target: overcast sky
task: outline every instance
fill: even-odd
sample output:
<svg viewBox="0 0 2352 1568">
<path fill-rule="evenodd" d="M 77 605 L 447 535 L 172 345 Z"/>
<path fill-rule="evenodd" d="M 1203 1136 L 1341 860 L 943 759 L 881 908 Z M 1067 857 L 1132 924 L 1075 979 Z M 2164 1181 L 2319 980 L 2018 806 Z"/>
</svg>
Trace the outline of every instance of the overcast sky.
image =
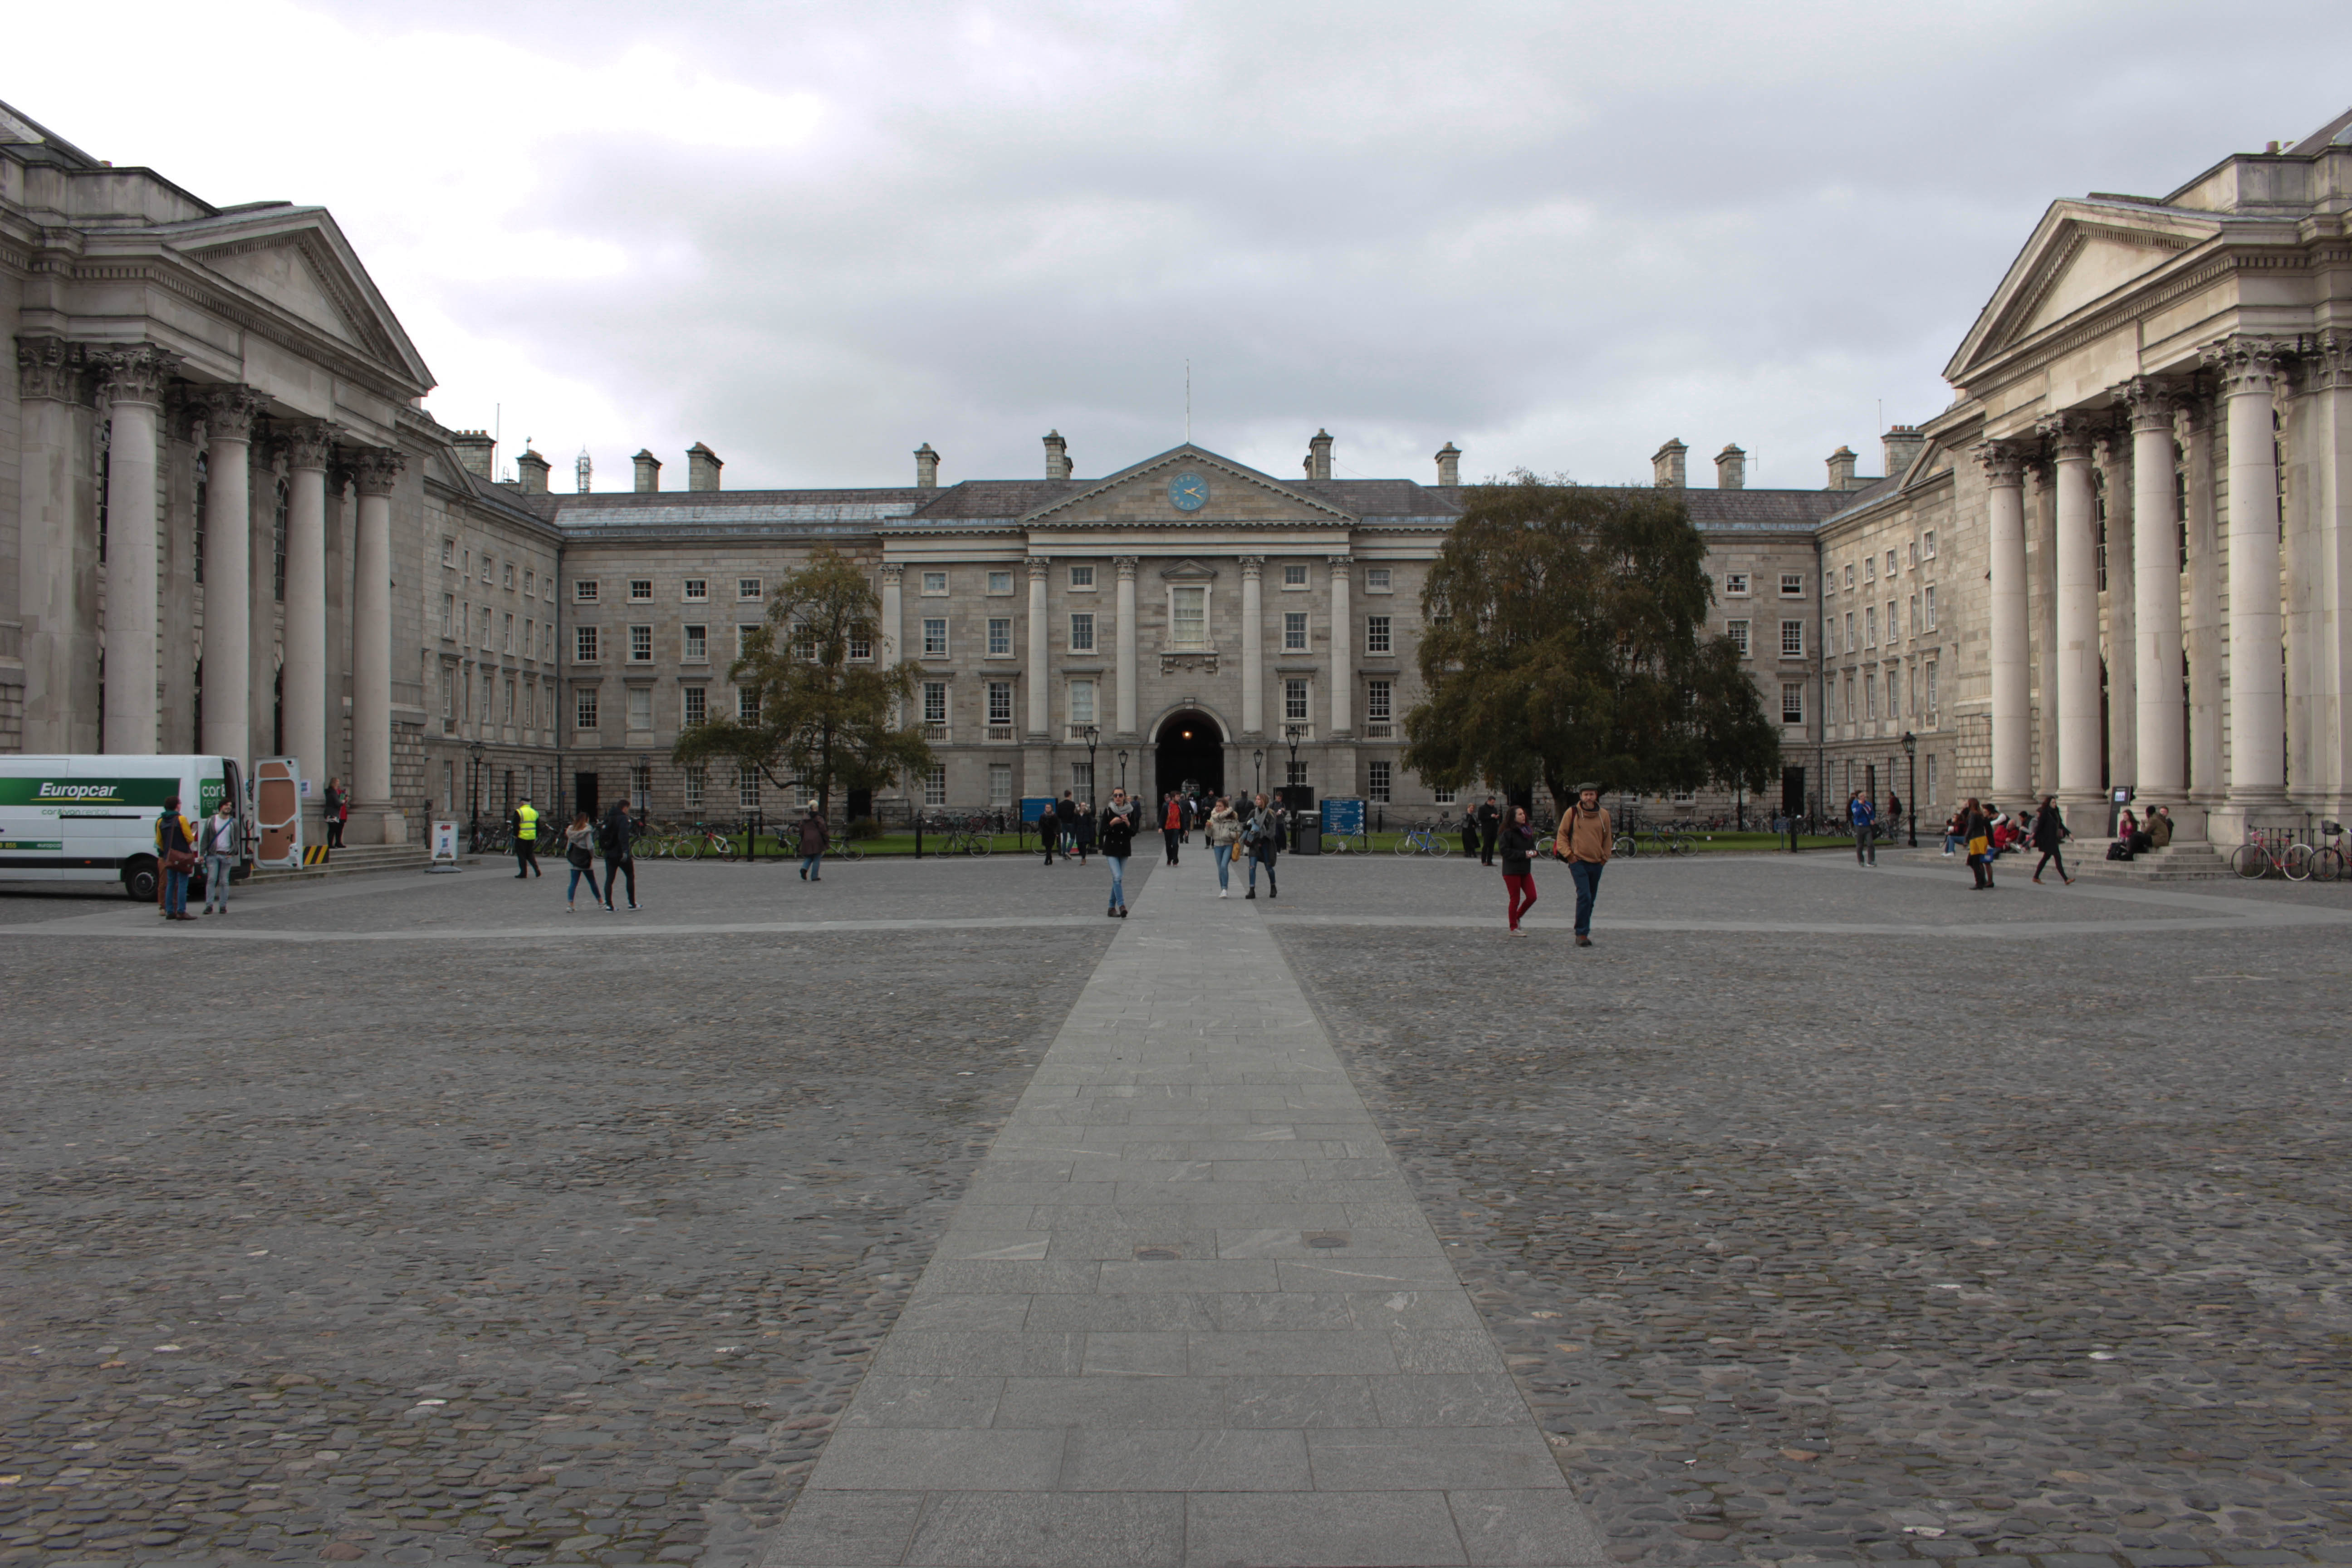
<svg viewBox="0 0 2352 1568">
<path fill-rule="evenodd" d="M 2304 135 L 2352 103 L 2352 37 L 2339 4 L 2003 4 L 1937 8 L 1856 4 L 1424 4 L 648 5 L 637 0 L 130 4 L 109 5 L 102 67 L 75 7 L 34 7 L 13 18 L 0 96 L 98 157 L 147 165 L 218 205 L 276 197 L 330 207 L 440 382 L 428 406 L 452 427 L 502 426 L 508 459 L 530 437 L 564 485 L 583 446 L 602 489 L 628 488 L 630 454 L 650 446 L 682 489 L 685 447 L 702 439 L 725 458 L 727 487 L 908 484 L 918 444 L 941 451 L 944 480 L 1042 474 L 1041 435 L 1058 427 L 1083 477 L 1110 472 L 1181 440 L 1188 358 L 1196 440 L 1285 478 L 1328 426 L 1341 475 L 1433 477 L 1431 453 L 1453 439 L 1471 478 L 1526 467 L 1595 482 L 1647 478 L 1649 454 L 1671 436 L 1690 444 L 1695 481 L 1727 441 L 1751 452 L 1753 485 L 1819 487 L 1827 453 L 1846 442 L 1877 472 L 1880 423 L 1927 419 L 1949 401 L 1939 371 L 2049 200 L 2095 190 L 2163 195 L 2230 153 Z"/>
</svg>

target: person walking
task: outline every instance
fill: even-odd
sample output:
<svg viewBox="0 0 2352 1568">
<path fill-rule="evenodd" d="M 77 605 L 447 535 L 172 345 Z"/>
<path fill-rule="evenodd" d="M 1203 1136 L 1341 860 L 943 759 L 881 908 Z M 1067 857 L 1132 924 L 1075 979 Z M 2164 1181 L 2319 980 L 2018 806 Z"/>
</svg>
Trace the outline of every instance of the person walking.
<svg viewBox="0 0 2352 1568">
<path fill-rule="evenodd" d="M 518 868 L 517 880 L 534 875 L 541 875 L 536 855 L 540 815 L 525 795 L 509 812 L 509 820 Z"/>
<path fill-rule="evenodd" d="M 1481 847 L 1479 851 L 1482 866 L 1492 868 L 1494 864 L 1502 816 L 1495 797 L 1490 794 L 1476 811 Z"/>
<path fill-rule="evenodd" d="M 1522 937 L 1530 934 L 1521 927 L 1521 919 L 1538 899 L 1531 867 L 1537 839 L 1524 806 L 1515 806 L 1498 838 L 1508 907 L 1508 934 Z"/>
<path fill-rule="evenodd" d="M 1242 821 L 1226 798 L 1218 796 L 1210 813 L 1206 824 L 1206 837 L 1214 859 L 1221 899 L 1229 898 L 1229 878 L 1231 860 L 1242 834 Z"/>
<path fill-rule="evenodd" d="M 179 812 L 180 797 L 176 794 L 167 798 L 153 827 L 157 854 L 156 868 L 160 917 L 168 920 L 192 920 L 185 908 L 188 888 L 197 859 L 198 835 L 193 825 Z"/>
<path fill-rule="evenodd" d="M 1179 863 L 1179 849 L 1183 837 L 1185 809 L 1182 796 L 1173 792 L 1169 793 L 1162 822 L 1166 866 L 1174 867 Z"/>
<path fill-rule="evenodd" d="M 2062 845 L 2070 835 L 2052 795 L 2044 795 L 2034 816 L 2032 843 L 2042 855 L 2031 879 L 2037 884 L 2042 884 L 2042 872 L 2053 860 L 2056 861 L 2063 882 L 2070 886 L 2074 879 L 2068 875 L 2063 858 Z"/>
<path fill-rule="evenodd" d="M 801 879 L 812 882 L 821 880 L 822 857 L 829 846 L 829 826 L 814 804 L 810 804 L 797 827 L 797 847 L 802 861 L 799 870 Z"/>
<path fill-rule="evenodd" d="M 1458 829 L 1465 859 L 1478 855 L 1481 834 L 1475 808 L 1470 803 L 1464 802 L 1463 814 Z"/>
<path fill-rule="evenodd" d="M 1252 823 L 1255 833 L 1249 841 L 1250 872 L 1245 899 L 1256 899 L 1256 876 L 1261 866 L 1265 872 L 1268 900 L 1278 898 L 1276 868 L 1280 851 L 1283 828 L 1282 813 L 1269 807 L 1267 796 L 1261 793 L 1256 798 Z"/>
<path fill-rule="evenodd" d="M 225 795 L 215 814 L 203 824 L 202 847 L 206 883 L 204 914 L 228 912 L 230 885 L 238 857 L 241 826 L 235 816 L 234 802 Z"/>
<path fill-rule="evenodd" d="M 616 799 L 604 821 L 602 832 L 603 848 L 605 863 L 605 879 L 604 889 L 604 908 L 611 911 L 621 879 L 625 876 L 627 886 L 627 909 L 634 913 L 639 909 L 635 893 L 633 841 L 635 826 L 625 800 Z"/>
<path fill-rule="evenodd" d="M 323 819 L 327 838 L 327 848 L 331 851 L 342 847 L 343 825 L 348 816 L 347 802 L 338 778 L 331 777 L 326 785 L 323 800 Z"/>
<path fill-rule="evenodd" d="M 1055 819 L 1055 827 L 1057 844 L 1066 860 L 1071 857 L 1071 847 L 1076 826 L 1076 806 L 1072 791 L 1066 789 L 1053 808 Z"/>
<path fill-rule="evenodd" d="M 1124 897 L 1124 873 L 1132 849 L 1137 826 L 1136 804 L 1129 800 L 1123 787 L 1117 787 L 1104 813 L 1099 829 L 1102 848 L 1111 871 L 1108 917 L 1126 919 L 1128 911 Z"/>
<path fill-rule="evenodd" d="M 1850 795 L 1847 810 L 1853 837 L 1858 865 L 1875 866 L 1875 835 L 1877 817 L 1874 805 L 1867 794 L 1858 791 Z"/>
<path fill-rule="evenodd" d="M 1557 830 L 1553 845 L 1555 857 L 1568 863 L 1576 889 L 1575 945 L 1591 947 L 1590 926 L 1601 876 L 1612 852 L 1613 836 L 1611 814 L 1600 805 L 1601 787 L 1596 782 L 1579 784 L 1576 803 L 1564 814 Z"/>
<path fill-rule="evenodd" d="M 563 836 L 565 855 L 571 872 L 566 892 L 566 912 L 572 912 L 577 887 L 583 877 L 588 880 L 593 906 L 602 904 L 593 868 L 596 844 L 596 828 L 587 812 L 581 809 Z"/>
<path fill-rule="evenodd" d="M 1071 828 L 1070 847 L 1074 849 L 1082 868 L 1095 849 L 1097 829 L 1097 819 L 1087 802 L 1078 802 Z"/>
<path fill-rule="evenodd" d="M 1990 890 L 1994 885 L 1991 870 L 1993 853 L 1990 837 L 1993 824 L 1977 797 L 1968 797 L 1959 812 L 1959 836 L 1966 848 L 1968 862 L 1974 877 L 1974 889 Z"/>
</svg>

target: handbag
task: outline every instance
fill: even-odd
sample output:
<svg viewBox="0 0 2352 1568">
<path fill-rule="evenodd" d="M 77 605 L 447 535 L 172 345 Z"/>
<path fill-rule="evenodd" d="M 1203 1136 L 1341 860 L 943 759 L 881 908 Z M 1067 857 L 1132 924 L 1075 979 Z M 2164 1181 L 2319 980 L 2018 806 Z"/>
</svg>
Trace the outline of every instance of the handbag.
<svg viewBox="0 0 2352 1568">
<path fill-rule="evenodd" d="M 1967 853 L 1971 857 L 1984 857 L 1990 853 L 1990 847 L 1989 838 L 1985 836 L 1979 835 L 1969 838 L 1967 846 Z"/>
<path fill-rule="evenodd" d="M 2110 861 L 2130 861 L 2133 858 L 2133 853 L 2126 844 L 2119 840 L 2110 843 L 2107 848 L 2105 858 Z"/>
<path fill-rule="evenodd" d="M 569 846 L 566 854 L 567 860 L 572 867 L 583 869 L 590 869 L 593 865 L 593 853 L 586 845 L 574 843 Z"/>
</svg>

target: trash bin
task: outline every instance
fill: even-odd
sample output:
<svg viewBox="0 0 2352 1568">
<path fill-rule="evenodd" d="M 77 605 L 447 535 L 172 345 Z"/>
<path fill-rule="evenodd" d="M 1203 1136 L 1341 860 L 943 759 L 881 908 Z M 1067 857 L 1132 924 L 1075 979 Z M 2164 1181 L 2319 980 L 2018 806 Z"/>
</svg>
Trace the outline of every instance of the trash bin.
<svg viewBox="0 0 2352 1568">
<path fill-rule="evenodd" d="M 1322 836 L 1321 815 L 1319 809 L 1311 809 L 1293 813 L 1290 834 L 1290 853 L 1297 855 L 1317 855 L 1320 853 L 1320 839 Z"/>
</svg>

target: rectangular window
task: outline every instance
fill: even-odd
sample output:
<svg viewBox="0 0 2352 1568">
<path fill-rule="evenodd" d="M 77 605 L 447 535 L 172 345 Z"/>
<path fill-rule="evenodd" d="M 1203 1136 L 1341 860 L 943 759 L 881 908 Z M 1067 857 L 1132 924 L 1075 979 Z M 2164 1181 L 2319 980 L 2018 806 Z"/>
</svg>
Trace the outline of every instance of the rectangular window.
<svg viewBox="0 0 2352 1568">
<path fill-rule="evenodd" d="M 1069 569 L 1069 586 L 1075 590 L 1090 590 L 1096 587 L 1096 568 L 1090 564 L 1072 565 Z"/>
<path fill-rule="evenodd" d="M 1850 724 L 1855 721 L 1855 678 L 1850 670 L 1844 677 L 1843 683 L 1844 721 Z"/>
<path fill-rule="evenodd" d="M 1921 552 L 1924 559 L 1932 560 L 1937 557 L 1936 532 L 1930 529 L 1923 533 L 1921 541 Z"/>
<path fill-rule="evenodd" d="M 1908 635 L 1915 639 L 1923 628 L 1920 597 L 1916 593 L 1909 595 L 1907 622 Z"/>
<path fill-rule="evenodd" d="M 986 652 L 989 657 L 1009 657 L 1013 651 L 1013 623 L 1011 617 L 988 617 L 986 635 Z"/>
<path fill-rule="evenodd" d="M 512 654 L 515 650 L 515 616 L 510 613 L 507 613 L 502 616 L 500 649 L 503 653 Z"/>
<path fill-rule="evenodd" d="M 1926 712 L 1931 723 L 1935 721 L 1938 709 L 1938 679 L 1937 660 L 1928 660 L 1926 666 Z"/>
<path fill-rule="evenodd" d="M 1432 786 L 1432 799 L 1437 805 L 1449 805 L 1456 803 L 1456 793 L 1453 788 L 1444 786 Z"/>
<path fill-rule="evenodd" d="M 1891 662 L 1885 668 L 1885 687 L 1886 716 L 1890 719 L 1898 719 L 1901 715 L 1900 695 L 1901 668 L 1899 664 Z"/>
<path fill-rule="evenodd" d="M 1930 585 L 1923 590 L 1923 608 L 1926 630 L 1935 631 L 1938 624 L 1936 586 Z"/>
<path fill-rule="evenodd" d="M 1071 680 L 1068 689 L 1068 710 L 1070 724 L 1081 727 L 1096 723 L 1096 682 L 1089 678 Z"/>
<path fill-rule="evenodd" d="M 707 626 L 700 625 L 688 625 L 683 627 L 683 658 L 689 662 L 706 662 L 708 658 L 708 646 Z"/>
<path fill-rule="evenodd" d="M 1093 801 L 1095 793 L 1093 763 L 1083 761 L 1071 763 L 1072 788 L 1076 797 L 1081 800 Z"/>
<path fill-rule="evenodd" d="M 1365 648 L 1368 656 L 1386 656 L 1392 653 L 1391 617 L 1385 615 L 1366 616 L 1366 637 Z"/>
<path fill-rule="evenodd" d="M 1930 806 L 1937 805 L 1939 798 L 1938 759 L 1931 753 L 1926 760 L 1926 804 Z"/>
<path fill-rule="evenodd" d="M 489 554 L 486 553 L 481 558 L 481 582 L 487 585 L 494 582 L 494 560 Z"/>
<path fill-rule="evenodd" d="M 738 763 L 738 787 L 739 807 L 746 812 L 757 811 L 761 804 L 761 775 L 757 768 L 748 763 Z"/>
<path fill-rule="evenodd" d="M 517 692 L 515 680 L 511 678 L 505 679 L 502 692 L 504 706 L 502 721 L 505 727 L 512 728 L 516 721 Z"/>
<path fill-rule="evenodd" d="M 987 594 L 993 595 L 1010 595 L 1013 591 L 1013 574 L 1008 570 L 990 570 L 987 574 Z"/>
<path fill-rule="evenodd" d="M 1897 552 L 1890 548 L 1885 553 L 1885 574 L 1891 579 L 1897 574 Z"/>
<path fill-rule="evenodd" d="M 1785 598 L 1801 598 L 1804 594 L 1804 580 L 1801 574 L 1782 574 L 1780 578 L 1780 595 Z"/>
<path fill-rule="evenodd" d="M 683 582 L 683 598 L 689 602 L 705 602 L 708 597 L 707 579 L 688 578 Z"/>
<path fill-rule="evenodd" d="M 1068 648 L 1072 653 L 1090 653 L 1096 651 L 1095 617 L 1094 613 L 1073 613 L 1070 617 Z"/>
<path fill-rule="evenodd" d="M 993 727 L 1010 727 L 1013 721 L 1013 682 L 997 680 L 986 683 L 987 722 Z"/>
<path fill-rule="evenodd" d="M 599 657 L 599 628 L 591 626 L 575 627 L 575 659 L 579 662 L 596 662 Z"/>
<path fill-rule="evenodd" d="M 1205 585 L 1180 585 L 1171 588 L 1171 647 L 1179 649 L 1205 649 L 1207 646 L 1207 589 Z"/>
<path fill-rule="evenodd" d="M 454 638 L 455 631 L 456 601 L 453 594 L 444 594 L 443 598 L 441 636 L 446 638 Z"/>
<path fill-rule="evenodd" d="M 700 687 L 682 688 L 683 713 L 684 723 L 689 726 L 701 724 L 707 721 L 707 689 Z"/>
<path fill-rule="evenodd" d="M 1310 701 L 1309 682 L 1302 678 L 1285 680 L 1285 721 L 1290 723 L 1305 723 L 1310 719 Z"/>
<path fill-rule="evenodd" d="M 1376 761 L 1367 763 L 1367 793 L 1369 800 L 1374 803 L 1390 803 L 1391 795 L 1392 763 L 1386 761 Z"/>
<path fill-rule="evenodd" d="M 1909 709 L 1916 717 L 1921 712 L 1921 703 L 1920 664 L 1914 660 L 1909 668 Z"/>
<path fill-rule="evenodd" d="M 1393 592 L 1393 581 L 1392 569 L 1386 567 L 1371 567 L 1366 569 L 1365 579 L 1366 592 L 1370 594 L 1389 594 Z"/>
<path fill-rule="evenodd" d="M 480 647 L 487 652 L 493 647 L 493 612 L 486 606 L 481 616 Z"/>
<path fill-rule="evenodd" d="M 992 807 L 1007 807 L 1013 804 L 1013 769 L 1010 763 L 992 763 L 989 767 L 989 800 Z"/>
<path fill-rule="evenodd" d="M 1862 646 L 1866 648 L 1874 648 L 1877 646 L 1878 629 L 1876 606 L 1865 607 L 1864 614 L 1864 641 Z"/>
<path fill-rule="evenodd" d="M 1780 652 L 1782 658 L 1801 658 L 1804 652 L 1802 631 L 1804 624 L 1801 621 L 1782 621 L 1780 625 Z"/>
<path fill-rule="evenodd" d="M 736 693 L 739 722 L 753 725 L 759 721 L 760 712 L 760 699 L 758 689 L 751 688 L 738 688 Z"/>
<path fill-rule="evenodd" d="M 941 681 L 924 682 L 922 692 L 923 721 L 928 725 L 946 725 L 949 717 L 948 683 Z"/>
<path fill-rule="evenodd" d="M 944 763 L 934 763 L 925 777 L 923 784 L 923 803 L 928 807 L 944 807 L 948 801 L 946 768 Z"/>
<path fill-rule="evenodd" d="M 818 657 L 815 627 L 804 623 L 798 623 L 792 626 L 790 642 L 792 656 L 802 662 L 814 662 Z"/>
<path fill-rule="evenodd" d="M 763 590 L 762 580 L 757 577 L 739 578 L 738 588 L 739 600 L 752 601 L 761 598 Z"/>
<path fill-rule="evenodd" d="M 527 658 L 532 658 L 536 652 L 538 644 L 535 621 L 528 617 L 524 619 L 521 647 L 522 655 Z"/>
<path fill-rule="evenodd" d="M 501 587 L 511 592 L 515 586 L 515 568 L 510 562 L 503 566 L 501 576 Z"/>
<path fill-rule="evenodd" d="M 1853 590 L 1855 584 L 1855 568 L 1852 563 L 1848 563 L 1843 569 L 1843 584 L 1846 591 L 1850 592 Z"/>
<path fill-rule="evenodd" d="M 1304 787 L 1309 784 L 1309 772 L 1311 764 L 1305 761 L 1287 761 L 1286 777 L 1287 784 L 1294 787 Z"/>
<path fill-rule="evenodd" d="M 628 630 L 629 643 L 629 662 L 649 662 L 653 658 L 653 626 L 630 626 Z"/>
<path fill-rule="evenodd" d="M 1725 592 L 1727 596 L 1747 596 L 1750 591 L 1750 574 L 1746 573 L 1729 573 L 1725 576 Z"/>
<path fill-rule="evenodd" d="M 583 688 L 575 690 L 575 728 L 579 730 L 595 730 L 598 725 L 598 693 L 593 688 Z"/>
<path fill-rule="evenodd" d="M 1855 616 L 1853 612 L 1846 612 L 1843 618 L 1843 647 L 1849 654 L 1859 647 L 1856 637 L 1855 624 Z"/>
<path fill-rule="evenodd" d="M 634 731 L 646 731 L 653 729 L 652 689 L 646 687 L 631 687 L 626 693 L 626 728 Z"/>
<path fill-rule="evenodd" d="M 1286 589 L 1305 589 L 1307 585 L 1307 566 L 1303 563 L 1286 563 L 1282 568 L 1282 586 Z"/>
<path fill-rule="evenodd" d="M 536 597 L 536 573 L 527 568 L 523 575 L 523 596 Z"/>
<path fill-rule="evenodd" d="M 441 552 L 441 563 L 445 567 L 453 566 L 456 563 L 456 542 L 454 538 L 445 537 L 442 542 Z"/>
<path fill-rule="evenodd" d="M 1780 687 L 1780 705 L 1783 723 L 1793 725 L 1804 722 L 1803 688 L 1801 682 L 1781 682 Z"/>
<path fill-rule="evenodd" d="M 707 770 L 699 764 L 684 768 L 682 775 L 682 804 L 688 811 L 698 811 L 703 808 L 707 781 Z"/>
<path fill-rule="evenodd" d="M 925 618 L 922 623 L 922 657 L 929 658 L 944 658 L 949 657 L 948 622 L 944 617 Z"/>
<path fill-rule="evenodd" d="M 1865 720 L 1874 721 L 1877 718 L 1877 678 L 1875 672 L 1865 672 L 1864 679 L 1864 716 Z"/>
<path fill-rule="evenodd" d="M 628 597 L 633 602 L 651 602 L 653 595 L 653 584 L 651 579 L 630 579 L 628 588 Z"/>
<path fill-rule="evenodd" d="M 651 805 L 651 763 L 638 763 L 633 766 L 631 775 L 631 807 L 640 813 L 649 813 Z"/>
<path fill-rule="evenodd" d="M 1914 540 L 1906 546 L 1906 569 L 1916 569 L 1919 560 L 1919 547 L 1917 540 Z"/>
<path fill-rule="evenodd" d="M 1896 601 L 1886 601 L 1885 625 L 1886 644 L 1890 648 L 1895 646 L 1898 640 L 1898 605 Z"/>
<path fill-rule="evenodd" d="M 1308 615 L 1304 612 L 1285 612 L 1283 618 L 1283 652 L 1308 652 Z"/>
<path fill-rule="evenodd" d="M 852 623 L 847 640 L 847 658 L 852 661 L 870 661 L 873 658 L 873 632 L 870 625 L 863 622 Z"/>
<path fill-rule="evenodd" d="M 1876 556 L 1874 552 L 1864 557 L 1862 563 L 1862 581 L 1865 584 L 1875 583 L 1876 566 Z"/>
<path fill-rule="evenodd" d="M 1735 645 L 1743 658 L 1747 657 L 1750 650 L 1750 621 L 1744 619 L 1734 619 L 1727 623 L 1727 634 Z"/>
<path fill-rule="evenodd" d="M 1365 718 L 1370 723 L 1386 724 L 1392 721 L 1393 683 L 1383 679 L 1367 681 L 1366 689 Z"/>
<path fill-rule="evenodd" d="M 574 583 L 575 603 L 596 603 L 599 597 L 599 583 L 594 580 L 579 580 Z"/>
<path fill-rule="evenodd" d="M 948 592 L 948 574 L 944 571 L 926 571 L 921 574 L 920 593 L 927 596 L 944 596 Z"/>
</svg>

